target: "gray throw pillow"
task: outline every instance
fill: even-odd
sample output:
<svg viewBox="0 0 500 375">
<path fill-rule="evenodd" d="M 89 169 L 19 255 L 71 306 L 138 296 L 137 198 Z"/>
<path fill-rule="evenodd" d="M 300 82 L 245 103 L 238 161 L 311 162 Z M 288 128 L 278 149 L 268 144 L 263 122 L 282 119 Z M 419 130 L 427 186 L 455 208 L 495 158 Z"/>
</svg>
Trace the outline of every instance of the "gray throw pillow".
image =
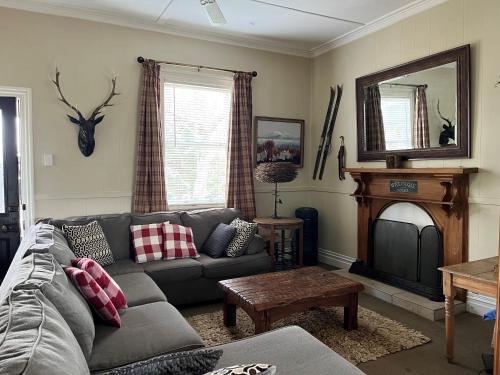
<svg viewBox="0 0 500 375">
<path fill-rule="evenodd" d="M 201 349 L 197 350 L 171 353 L 155 357 L 150 359 L 137 362 L 102 372 L 94 373 L 94 375 L 176 375 L 180 374 L 187 375 L 199 375 L 213 370 L 223 353 L 221 349 Z"/>
<path fill-rule="evenodd" d="M 257 224 L 253 223 L 249 223 L 238 218 L 233 220 L 229 225 L 236 228 L 236 233 L 226 249 L 227 256 L 232 257 L 237 257 L 243 255 L 249 244 L 253 238 L 257 230 Z"/>
<path fill-rule="evenodd" d="M 276 374 L 276 366 L 267 364 L 245 364 L 243 365 L 237 365 L 224 368 L 216 370 L 212 372 L 203 375 L 272 375 Z"/>
<path fill-rule="evenodd" d="M 229 244 L 235 236 L 236 232 L 236 228 L 232 226 L 222 223 L 220 223 L 212 233 L 207 240 L 203 246 L 201 252 L 202 252 L 213 258 L 218 258 L 224 255 Z"/>
<path fill-rule="evenodd" d="M 101 226 L 97 221 L 94 221 L 85 225 L 77 225 L 73 226 L 67 225 L 63 225 L 62 228 L 69 245 L 76 257 L 81 258 L 91 258 L 101 265 L 106 266 L 114 263 L 114 258 Z"/>
</svg>

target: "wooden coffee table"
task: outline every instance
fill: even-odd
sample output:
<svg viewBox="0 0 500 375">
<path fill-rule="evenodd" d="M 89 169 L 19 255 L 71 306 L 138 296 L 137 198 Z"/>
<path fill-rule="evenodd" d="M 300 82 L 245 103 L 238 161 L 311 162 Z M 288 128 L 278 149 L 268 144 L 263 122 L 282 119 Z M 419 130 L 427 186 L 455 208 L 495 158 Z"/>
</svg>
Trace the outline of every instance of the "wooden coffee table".
<svg viewBox="0 0 500 375">
<path fill-rule="evenodd" d="M 357 328 L 358 293 L 363 290 L 363 285 L 359 283 L 319 267 L 307 267 L 289 271 L 264 274 L 220 281 L 219 286 L 224 292 L 224 323 L 227 327 L 236 325 L 236 306 L 241 307 L 254 321 L 256 334 L 270 330 L 271 324 L 292 314 L 314 308 L 329 306 L 344 306 L 344 329 L 349 330 Z"/>
</svg>

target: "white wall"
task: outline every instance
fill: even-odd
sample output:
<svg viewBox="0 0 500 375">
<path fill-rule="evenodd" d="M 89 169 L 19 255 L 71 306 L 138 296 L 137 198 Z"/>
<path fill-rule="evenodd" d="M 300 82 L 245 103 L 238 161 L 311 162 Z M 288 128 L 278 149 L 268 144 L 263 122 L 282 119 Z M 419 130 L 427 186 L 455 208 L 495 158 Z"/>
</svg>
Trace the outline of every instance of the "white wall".
<svg viewBox="0 0 500 375">
<path fill-rule="evenodd" d="M 145 31 L 62 17 L 51 16 L 0 8 L 0 86 L 30 87 L 33 91 L 33 117 L 36 211 L 37 217 L 130 211 L 134 171 L 134 161 L 140 67 L 135 58 L 140 55 L 152 58 L 237 69 L 258 71 L 258 76 L 254 81 L 254 115 L 306 119 L 306 154 L 309 150 L 310 129 L 309 114 L 310 88 L 310 60 L 302 58 Z M 53 75 L 56 63 L 60 70 L 63 89 L 67 98 L 85 113 L 89 113 L 109 93 L 111 75 L 118 74 L 117 89 L 123 94 L 115 100 L 116 106 L 106 110 L 106 117 L 96 130 L 96 147 L 93 155 L 86 159 L 77 148 L 77 129 L 64 117 L 69 110 L 57 100 L 57 94 L 48 77 Z M 306 182 L 308 173 L 301 173 L 297 181 L 286 185 L 289 191 L 282 197 L 286 204 L 282 213 L 288 213 L 307 200 L 307 193 L 300 189 Z M 259 213 L 269 213 L 270 186 L 258 186 L 257 202 Z M 54 154 L 54 167 L 42 167 L 43 153 Z"/>
<path fill-rule="evenodd" d="M 325 110 L 328 100 L 328 87 L 333 84 L 344 83 L 344 94 L 334 134 L 336 141 L 341 134 L 346 137 L 347 167 L 382 167 L 385 163 L 356 163 L 356 127 L 355 78 L 465 44 L 470 43 L 472 48 L 471 64 L 472 98 L 472 158 L 459 160 L 439 160 L 417 161 L 410 164 L 416 167 L 439 167 L 456 166 L 479 167 L 481 172 L 472 178 L 470 197 L 469 259 L 473 260 L 496 255 L 498 251 L 498 240 L 500 205 L 500 165 L 498 161 L 498 152 L 500 141 L 500 88 L 494 87 L 500 72 L 500 29 L 497 24 L 500 14 L 500 2 L 496 0 L 450 0 L 443 4 L 324 54 L 314 59 L 312 69 L 312 140 L 319 139 Z M 345 182 L 338 181 L 334 167 L 328 169 L 326 177 L 323 181 L 312 182 L 311 204 L 319 210 L 321 219 L 320 236 L 320 247 L 352 257 L 356 257 L 357 249 L 356 219 L 357 207 L 353 198 L 349 196 L 356 187 L 349 175 Z"/>
</svg>

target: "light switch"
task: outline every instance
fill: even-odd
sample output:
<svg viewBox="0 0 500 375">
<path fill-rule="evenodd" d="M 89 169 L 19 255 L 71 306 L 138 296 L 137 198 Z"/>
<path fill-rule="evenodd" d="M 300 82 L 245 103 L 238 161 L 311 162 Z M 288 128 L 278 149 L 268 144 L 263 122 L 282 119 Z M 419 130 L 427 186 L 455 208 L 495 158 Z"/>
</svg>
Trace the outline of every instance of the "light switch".
<svg viewBox="0 0 500 375">
<path fill-rule="evenodd" d="M 52 167 L 53 165 L 53 155 L 51 154 L 44 154 L 43 157 L 43 166 L 46 167 Z"/>
</svg>

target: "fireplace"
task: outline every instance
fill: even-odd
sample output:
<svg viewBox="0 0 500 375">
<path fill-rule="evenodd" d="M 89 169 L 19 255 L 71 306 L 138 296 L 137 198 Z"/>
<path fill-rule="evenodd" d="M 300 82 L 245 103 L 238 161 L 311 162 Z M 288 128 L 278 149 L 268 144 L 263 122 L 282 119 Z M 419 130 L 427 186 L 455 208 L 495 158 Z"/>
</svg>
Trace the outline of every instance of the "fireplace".
<svg viewBox="0 0 500 375">
<path fill-rule="evenodd" d="M 437 268 L 443 266 L 443 255 L 442 236 L 436 226 L 430 225 L 420 228 L 413 223 L 381 219 L 377 218 L 370 225 L 368 257 L 366 264 L 362 261 L 355 262 L 350 268 L 350 272 L 376 279 L 406 290 L 422 295 L 434 301 L 444 301 L 441 275 Z"/>
<path fill-rule="evenodd" d="M 443 300 L 442 281 L 437 267 L 465 262 L 468 258 L 468 202 L 469 174 L 478 172 L 477 168 L 420 168 L 398 169 L 360 168 L 346 168 L 358 185 L 353 195 L 358 203 L 358 248 L 357 261 L 352 265 L 350 272 L 361 274 L 419 294 L 438 301 Z M 384 212 L 403 201 L 428 215 L 426 222 L 414 222 L 417 215 L 411 214 L 396 219 L 384 217 Z M 464 299 L 464 294 L 459 294 L 459 298 Z"/>
</svg>

